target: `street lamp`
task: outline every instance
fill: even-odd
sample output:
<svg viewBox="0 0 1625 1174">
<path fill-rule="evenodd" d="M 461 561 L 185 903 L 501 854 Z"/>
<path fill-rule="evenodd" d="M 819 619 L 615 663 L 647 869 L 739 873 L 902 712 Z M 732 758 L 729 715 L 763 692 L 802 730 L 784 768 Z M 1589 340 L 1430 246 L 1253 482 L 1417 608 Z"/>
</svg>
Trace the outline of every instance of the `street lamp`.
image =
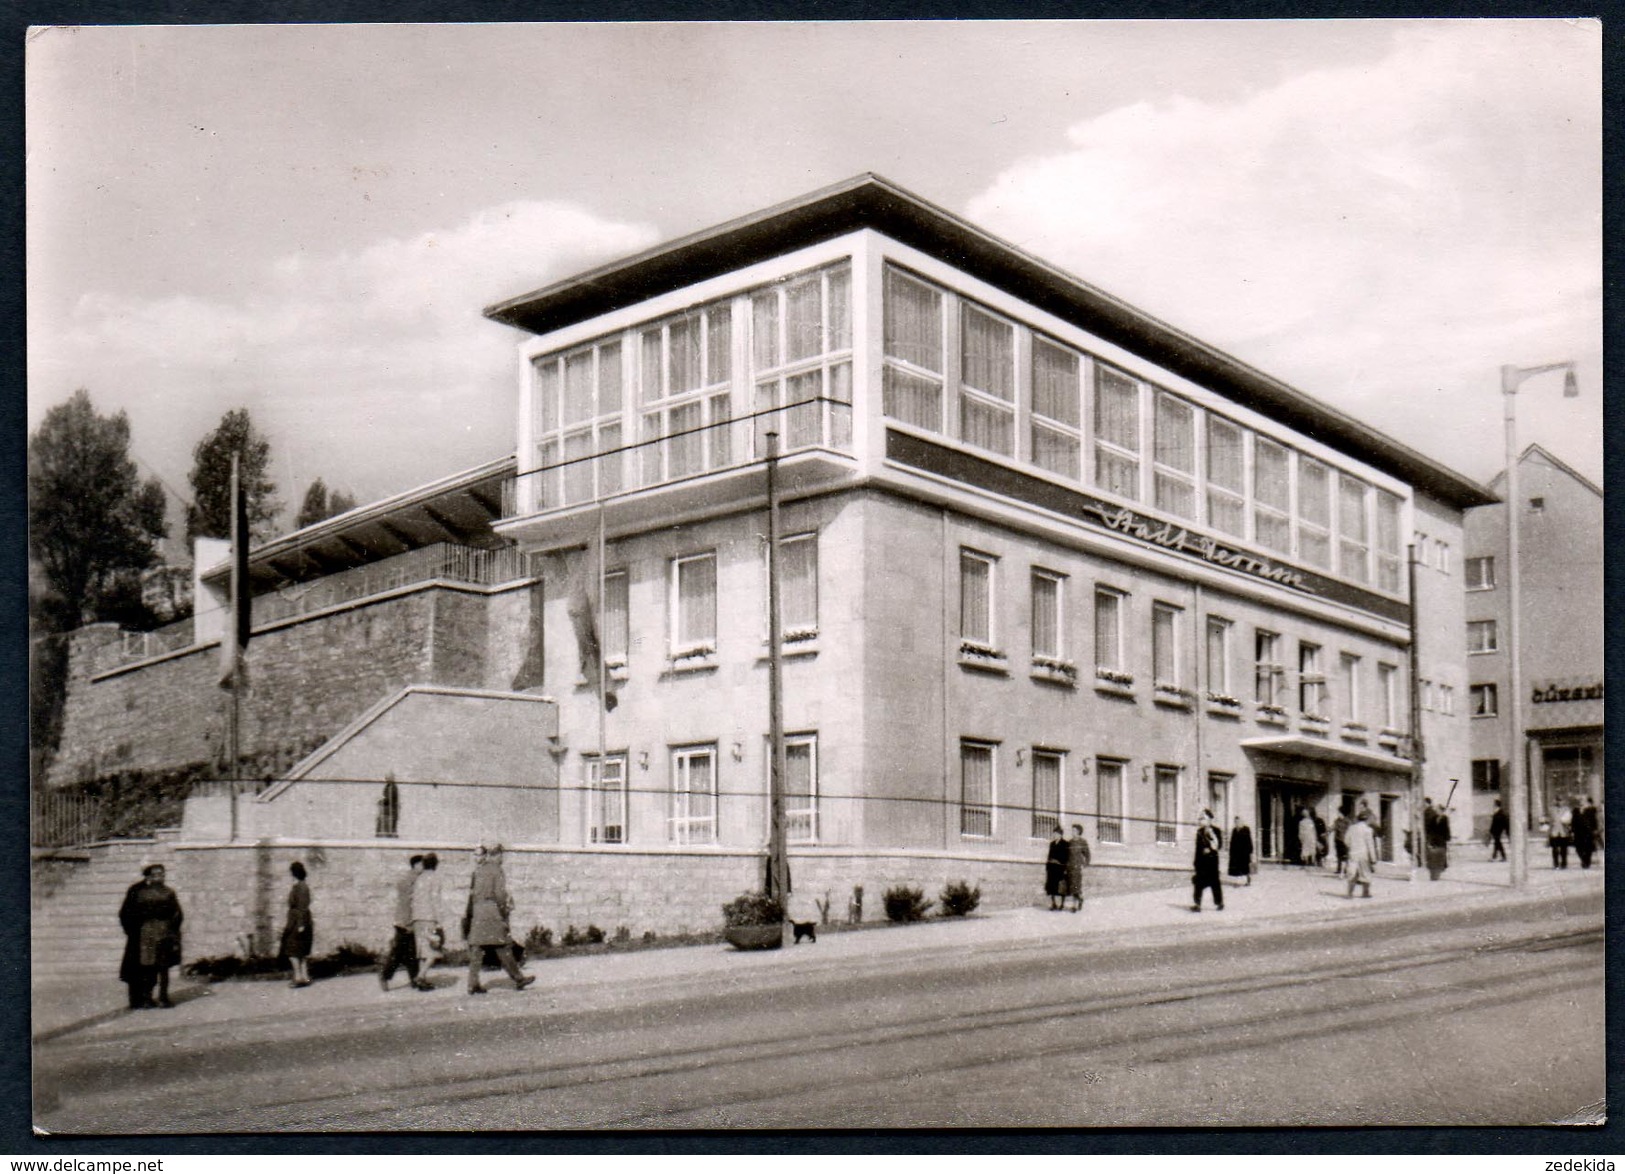
<svg viewBox="0 0 1625 1174">
<path fill-rule="evenodd" d="M 1509 706 L 1512 720 L 1507 773 L 1511 851 L 1510 874 L 1512 888 L 1522 888 L 1527 884 L 1529 810 L 1524 741 L 1519 625 L 1520 615 L 1520 573 L 1519 532 L 1520 502 L 1516 432 L 1516 391 L 1522 382 L 1534 376 L 1558 370 L 1565 370 L 1564 397 L 1571 398 L 1579 395 L 1573 360 L 1530 367 L 1501 366 L 1501 388 L 1504 399 L 1506 450 L 1506 502 L 1508 525 L 1508 596 Z"/>
</svg>

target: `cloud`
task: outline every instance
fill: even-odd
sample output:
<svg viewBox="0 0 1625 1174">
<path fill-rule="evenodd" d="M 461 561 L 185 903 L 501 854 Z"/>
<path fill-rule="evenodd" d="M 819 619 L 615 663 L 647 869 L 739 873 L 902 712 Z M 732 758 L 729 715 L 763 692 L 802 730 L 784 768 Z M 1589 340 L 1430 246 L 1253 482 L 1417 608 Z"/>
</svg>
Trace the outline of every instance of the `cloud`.
<svg viewBox="0 0 1625 1174">
<path fill-rule="evenodd" d="M 34 329 L 31 380 L 38 393 L 88 385 L 99 408 L 130 412 L 137 451 L 182 490 L 192 447 L 232 407 L 246 404 L 299 484 L 283 487 L 283 499 L 295 499 L 317 474 L 373 497 L 500 454 L 512 446 L 514 332 L 482 318 L 483 306 L 656 242 L 653 226 L 612 222 L 575 205 L 543 201 L 517 201 L 481 211 L 460 225 L 407 238 L 390 238 L 332 256 L 286 256 L 221 296 L 192 292 L 153 300 L 93 291 L 82 296 L 61 330 Z"/>
<path fill-rule="evenodd" d="M 1595 35 L 1559 22 L 1512 22 L 1546 26 L 1530 32 L 1450 21 L 1450 30 L 1413 26 L 1380 64 L 1305 73 L 1227 103 L 1180 98 L 1122 106 L 1070 127 L 1064 147 L 1010 166 L 967 206 L 970 218 L 1139 306 L 1448 460 L 1463 455 L 1411 401 L 1420 393 L 1484 395 L 1498 365 L 1571 357 L 1601 363 L 1600 69 Z M 1494 454 L 1492 433 L 1475 425 L 1474 440 Z"/>
</svg>

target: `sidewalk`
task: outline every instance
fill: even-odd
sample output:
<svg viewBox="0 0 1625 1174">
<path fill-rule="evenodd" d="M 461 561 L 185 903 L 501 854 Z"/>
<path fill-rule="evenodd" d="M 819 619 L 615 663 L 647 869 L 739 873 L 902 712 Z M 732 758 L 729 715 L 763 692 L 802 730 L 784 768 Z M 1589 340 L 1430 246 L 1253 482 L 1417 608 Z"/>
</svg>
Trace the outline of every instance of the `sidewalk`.
<svg viewBox="0 0 1625 1174">
<path fill-rule="evenodd" d="M 412 992 L 398 975 L 389 994 L 382 993 L 373 972 L 326 980 L 296 992 L 279 980 L 175 985 L 176 1010 L 133 1013 L 124 1010 L 125 992 L 114 976 L 35 985 L 31 1036 L 37 1044 L 81 1031 L 144 1035 L 178 1026 L 232 1026 L 330 1016 L 392 1019 L 421 1013 L 427 1005 L 485 1017 L 542 1011 L 599 1009 L 722 987 L 735 989 L 770 981 L 787 970 L 804 974 L 882 966 L 899 953 L 943 952 L 965 959 L 983 952 L 1040 948 L 1058 939 L 1146 942 L 1322 922 L 1415 915 L 1442 906 L 1518 903 L 1559 893 L 1588 894 L 1603 890 L 1603 869 L 1555 871 L 1538 857 L 1532 860 L 1527 892 L 1513 892 L 1505 863 L 1489 863 L 1481 844 L 1453 847 L 1451 867 L 1438 882 L 1378 878 L 1370 900 L 1347 899 L 1344 881 L 1329 871 L 1266 865 L 1250 886 L 1225 884 L 1225 911 L 1191 912 L 1188 876 L 1171 872 L 1168 887 L 1086 900 L 1082 912 L 1052 912 L 1044 905 L 977 915 L 964 919 L 824 932 L 816 943 L 748 953 L 712 945 L 575 956 L 531 962 L 527 967 L 540 981 L 523 995 L 513 991 L 504 976 L 488 976 L 492 997 L 475 1001 L 463 994 L 463 972 L 440 968 L 431 972 L 434 992 Z"/>
</svg>

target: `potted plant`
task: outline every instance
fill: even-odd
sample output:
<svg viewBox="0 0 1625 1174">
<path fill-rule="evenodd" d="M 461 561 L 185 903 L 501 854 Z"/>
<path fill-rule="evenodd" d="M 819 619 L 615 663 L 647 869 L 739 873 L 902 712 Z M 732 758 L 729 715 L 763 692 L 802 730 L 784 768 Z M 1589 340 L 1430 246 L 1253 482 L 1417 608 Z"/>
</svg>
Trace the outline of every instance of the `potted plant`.
<svg viewBox="0 0 1625 1174">
<path fill-rule="evenodd" d="M 749 892 L 722 906 L 725 918 L 724 938 L 737 949 L 773 949 L 782 946 L 784 911 L 780 901 L 761 892 Z"/>
</svg>

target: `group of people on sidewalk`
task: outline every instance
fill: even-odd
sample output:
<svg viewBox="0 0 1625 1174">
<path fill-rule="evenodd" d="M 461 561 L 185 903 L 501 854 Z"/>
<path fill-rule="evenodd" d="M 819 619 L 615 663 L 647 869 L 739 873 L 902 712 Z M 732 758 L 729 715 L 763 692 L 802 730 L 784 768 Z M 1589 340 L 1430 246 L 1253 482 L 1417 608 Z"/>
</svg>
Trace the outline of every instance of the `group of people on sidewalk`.
<svg viewBox="0 0 1625 1174">
<path fill-rule="evenodd" d="M 1045 869 L 1045 893 L 1050 899 L 1050 910 L 1063 911 L 1069 907 L 1075 912 L 1080 910 L 1083 903 L 1083 869 L 1091 862 L 1091 850 L 1081 824 L 1073 823 L 1071 838 L 1065 837 L 1059 823 L 1052 829 Z"/>
<path fill-rule="evenodd" d="M 380 988 L 387 992 L 397 970 L 405 969 L 411 987 L 418 990 L 434 989 L 423 975 L 442 955 L 445 937 L 441 917 L 443 898 L 435 852 L 410 856 L 407 871 L 396 883 L 392 943 L 379 972 Z M 536 978 L 523 972 L 516 956 L 509 921 L 513 906 L 503 869 L 504 848 L 499 844 L 478 847 L 461 929 L 469 952 L 467 990 L 473 996 L 488 993 L 480 978 L 486 952 L 491 950 L 518 990 L 525 990 Z"/>
<path fill-rule="evenodd" d="M 1567 869 L 1570 846 L 1583 869 L 1590 869 L 1594 854 L 1602 844 L 1600 814 L 1594 801 L 1588 800 L 1584 807 L 1577 801 L 1560 800 L 1543 824 L 1547 832 L 1554 869 Z"/>
</svg>

